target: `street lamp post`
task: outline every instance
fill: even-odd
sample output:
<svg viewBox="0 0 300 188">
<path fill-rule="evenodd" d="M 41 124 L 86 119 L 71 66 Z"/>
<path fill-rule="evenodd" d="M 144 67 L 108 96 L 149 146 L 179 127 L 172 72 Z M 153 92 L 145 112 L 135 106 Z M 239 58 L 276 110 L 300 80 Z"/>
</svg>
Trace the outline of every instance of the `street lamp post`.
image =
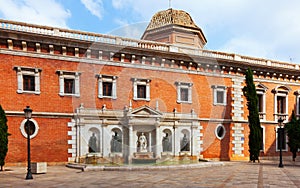
<svg viewBox="0 0 300 188">
<path fill-rule="evenodd" d="M 279 168 L 283 168 L 282 155 L 282 146 L 284 134 L 284 127 L 283 129 L 282 124 L 284 120 L 283 120 L 281 116 L 278 120 L 279 130 L 278 128 L 277 134 L 278 132 L 279 142 L 280 156 L 279 161 L 280 159 L 279 164 L 278 168 L 279 166 Z"/>
<path fill-rule="evenodd" d="M 31 179 L 33 179 L 31 170 L 31 166 L 30 151 L 30 123 L 29 119 L 31 119 L 32 115 L 32 108 L 31 110 L 29 106 L 27 106 L 24 110 L 25 117 L 27 120 L 25 124 L 25 126 L 27 134 L 27 146 L 28 162 L 28 166 L 27 171 L 26 180 Z"/>
</svg>

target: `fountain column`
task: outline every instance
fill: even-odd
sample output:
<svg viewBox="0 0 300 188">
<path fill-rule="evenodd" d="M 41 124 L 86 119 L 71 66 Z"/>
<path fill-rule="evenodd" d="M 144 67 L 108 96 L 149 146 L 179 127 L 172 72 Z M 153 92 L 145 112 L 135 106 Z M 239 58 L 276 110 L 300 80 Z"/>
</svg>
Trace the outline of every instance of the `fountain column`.
<svg viewBox="0 0 300 188">
<path fill-rule="evenodd" d="M 133 158 L 134 148 L 134 144 L 135 146 L 134 142 L 133 127 L 132 125 L 129 125 L 129 139 L 128 154 L 129 154 L 128 159 L 129 163 L 131 163 L 131 159 Z"/>
<path fill-rule="evenodd" d="M 162 149 L 161 138 L 161 134 L 160 127 L 158 126 L 156 126 L 156 158 L 161 158 Z"/>
</svg>

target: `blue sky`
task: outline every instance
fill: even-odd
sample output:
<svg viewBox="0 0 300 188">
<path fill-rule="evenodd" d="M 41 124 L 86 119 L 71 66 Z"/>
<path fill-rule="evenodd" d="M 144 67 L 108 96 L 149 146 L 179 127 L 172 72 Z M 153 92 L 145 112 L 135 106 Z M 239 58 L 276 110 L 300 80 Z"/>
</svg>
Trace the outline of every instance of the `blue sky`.
<svg viewBox="0 0 300 188">
<path fill-rule="evenodd" d="M 171 7 L 175 9 L 180 9 L 188 12 L 199 27 L 201 27 L 208 41 L 206 49 L 233 53 L 261 58 L 265 58 L 289 62 L 300 63 L 300 0 L 290 0 L 286 1 L 278 0 L 178 0 L 171 0 Z M 160 10 L 164 10 L 169 8 L 169 0 L 0 0 L 0 18 L 5 19 L 78 30 L 129 37 L 139 38 L 153 15 Z"/>
</svg>

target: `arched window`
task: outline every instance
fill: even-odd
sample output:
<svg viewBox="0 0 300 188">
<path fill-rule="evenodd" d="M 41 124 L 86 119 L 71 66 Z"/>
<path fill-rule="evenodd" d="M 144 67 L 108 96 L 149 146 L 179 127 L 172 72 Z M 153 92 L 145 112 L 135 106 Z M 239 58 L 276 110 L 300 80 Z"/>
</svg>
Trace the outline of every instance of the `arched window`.
<svg viewBox="0 0 300 188">
<path fill-rule="evenodd" d="M 264 85 L 260 83 L 256 85 L 256 91 L 258 98 L 258 107 L 259 115 L 260 119 L 265 120 L 266 116 L 266 92 L 268 88 Z"/>
<path fill-rule="evenodd" d="M 274 120 L 277 121 L 280 116 L 287 120 L 288 118 L 288 94 L 291 90 L 289 87 L 285 86 L 279 86 L 275 88 L 271 91 L 274 93 Z"/>
</svg>

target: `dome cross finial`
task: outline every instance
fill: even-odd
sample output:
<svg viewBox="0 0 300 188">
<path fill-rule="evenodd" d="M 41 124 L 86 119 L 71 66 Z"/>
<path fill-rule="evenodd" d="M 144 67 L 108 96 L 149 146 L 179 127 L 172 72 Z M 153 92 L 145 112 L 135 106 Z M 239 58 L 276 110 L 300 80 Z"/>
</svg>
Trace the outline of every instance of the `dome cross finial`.
<svg viewBox="0 0 300 188">
<path fill-rule="evenodd" d="M 169 8 L 171 8 L 171 0 L 169 0 Z"/>
</svg>

